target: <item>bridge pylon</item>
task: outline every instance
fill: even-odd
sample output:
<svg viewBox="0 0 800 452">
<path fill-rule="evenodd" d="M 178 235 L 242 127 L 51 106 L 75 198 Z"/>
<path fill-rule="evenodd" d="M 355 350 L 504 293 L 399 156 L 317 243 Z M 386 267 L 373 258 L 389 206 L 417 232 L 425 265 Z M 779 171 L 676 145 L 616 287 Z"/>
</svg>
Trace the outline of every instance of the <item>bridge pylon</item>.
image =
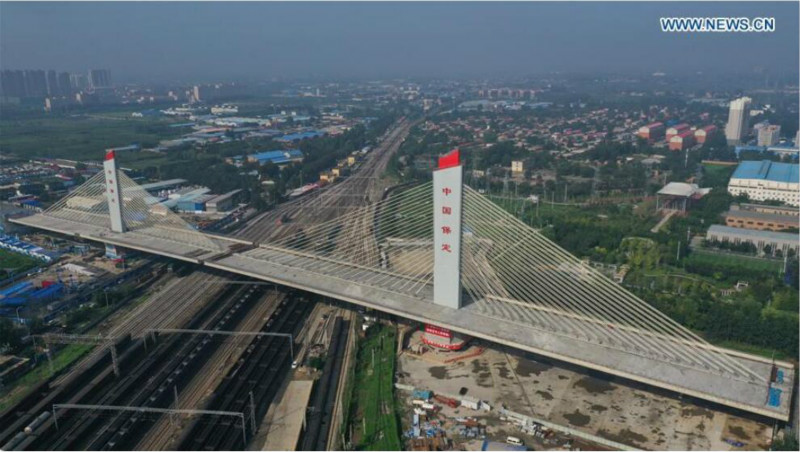
<svg viewBox="0 0 800 452">
<path fill-rule="evenodd" d="M 460 159 L 460 151 L 456 149 L 445 155 L 438 158 L 438 169 L 433 172 L 433 185 L 434 229 L 433 233 L 434 257 L 433 273 L 434 293 L 433 300 L 435 304 L 455 309 L 461 308 L 462 303 L 461 266 L 462 231 L 463 177 L 463 171 Z"/>
<path fill-rule="evenodd" d="M 106 196 L 110 218 L 111 231 L 121 233 L 126 231 L 126 226 L 123 220 L 123 202 L 119 177 L 115 156 L 115 151 L 109 148 L 106 152 L 103 166 L 104 170 L 106 190 Z"/>
</svg>

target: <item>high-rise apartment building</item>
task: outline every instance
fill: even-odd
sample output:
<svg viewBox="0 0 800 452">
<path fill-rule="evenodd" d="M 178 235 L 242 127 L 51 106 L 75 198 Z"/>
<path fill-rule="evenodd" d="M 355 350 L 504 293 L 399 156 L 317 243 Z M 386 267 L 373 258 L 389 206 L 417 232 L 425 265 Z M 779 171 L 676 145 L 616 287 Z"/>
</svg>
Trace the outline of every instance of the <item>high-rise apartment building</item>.
<svg viewBox="0 0 800 452">
<path fill-rule="evenodd" d="M 733 145 L 740 144 L 748 124 L 750 104 L 753 100 L 748 97 L 741 97 L 730 102 L 729 117 L 725 132 L 726 138 L 729 144 Z"/>
<path fill-rule="evenodd" d="M 47 91 L 49 96 L 57 96 L 61 94 L 61 93 L 57 78 L 57 74 L 55 70 L 48 70 L 46 75 L 47 81 Z"/>
<path fill-rule="evenodd" d="M 761 128 L 758 133 L 757 142 L 758 146 L 771 146 L 776 144 L 779 142 L 780 134 L 780 126 L 776 125 L 767 125 Z"/>
<path fill-rule="evenodd" d="M 111 86 L 111 78 L 110 71 L 106 69 L 93 69 L 88 72 L 89 87 L 90 86 L 93 88 L 105 88 Z"/>
<path fill-rule="evenodd" d="M 70 74 L 70 84 L 73 89 L 78 90 L 84 89 L 88 86 L 87 81 L 87 77 L 83 74 Z"/>
<path fill-rule="evenodd" d="M 25 78 L 26 90 L 28 97 L 43 98 L 48 95 L 46 74 L 44 70 L 25 70 Z"/>
<path fill-rule="evenodd" d="M 58 85 L 62 96 L 67 96 L 71 95 L 73 91 L 72 88 L 72 84 L 70 78 L 70 74 L 66 72 L 62 72 L 58 74 Z"/>
<path fill-rule="evenodd" d="M 0 89 L 4 98 L 22 98 L 27 97 L 27 94 L 25 80 L 25 73 L 21 70 L 3 70 L 0 74 Z"/>
</svg>

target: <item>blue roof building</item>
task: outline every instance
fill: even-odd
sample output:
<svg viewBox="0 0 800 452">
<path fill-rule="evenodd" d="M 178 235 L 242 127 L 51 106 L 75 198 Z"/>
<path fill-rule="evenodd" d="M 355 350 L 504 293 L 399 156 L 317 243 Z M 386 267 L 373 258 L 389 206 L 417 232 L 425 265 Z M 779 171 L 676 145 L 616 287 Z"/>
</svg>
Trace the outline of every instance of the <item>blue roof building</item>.
<svg viewBox="0 0 800 452">
<path fill-rule="evenodd" d="M 247 160 L 250 162 L 258 162 L 261 166 L 269 162 L 278 165 L 283 165 L 294 162 L 302 162 L 304 155 L 299 149 L 290 149 L 286 150 L 277 150 L 261 152 L 247 156 Z"/>
<path fill-rule="evenodd" d="M 283 136 L 275 139 L 278 141 L 287 142 L 301 141 L 302 140 L 324 136 L 326 132 L 318 131 L 308 131 L 306 132 L 294 133 Z"/>
<path fill-rule="evenodd" d="M 728 186 L 729 193 L 734 196 L 745 195 L 751 200 L 763 201 L 768 200 L 780 201 L 791 206 L 800 206 L 800 165 L 793 163 L 783 163 L 764 160 L 762 161 L 744 161 L 740 163 L 730 179 Z"/>
<path fill-rule="evenodd" d="M 761 161 L 744 161 L 739 164 L 732 177 L 738 179 L 755 179 L 783 183 L 798 183 L 800 180 L 800 165 L 797 164 L 774 162 L 767 160 Z"/>
</svg>

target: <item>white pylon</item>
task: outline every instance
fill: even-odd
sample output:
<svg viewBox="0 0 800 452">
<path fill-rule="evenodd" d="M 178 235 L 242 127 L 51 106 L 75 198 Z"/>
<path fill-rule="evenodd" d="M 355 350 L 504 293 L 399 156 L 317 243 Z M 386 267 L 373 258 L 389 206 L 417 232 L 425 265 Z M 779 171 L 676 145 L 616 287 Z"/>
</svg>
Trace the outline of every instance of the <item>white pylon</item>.
<svg viewBox="0 0 800 452">
<path fill-rule="evenodd" d="M 107 199 L 112 231 L 120 233 L 125 232 L 126 228 L 123 220 L 122 209 L 122 197 L 115 157 L 115 152 L 112 148 L 106 151 L 104 163 L 104 170 L 106 190 L 106 197 Z"/>
<path fill-rule="evenodd" d="M 433 173 L 434 222 L 434 266 L 433 270 L 434 292 L 434 303 L 451 308 L 457 309 L 461 307 L 461 257 L 462 202 L 463 192 L 462 188 L 463 176 L 459 150 L 455 149 L 439 159 L 438 169 Z"/>
</svg>

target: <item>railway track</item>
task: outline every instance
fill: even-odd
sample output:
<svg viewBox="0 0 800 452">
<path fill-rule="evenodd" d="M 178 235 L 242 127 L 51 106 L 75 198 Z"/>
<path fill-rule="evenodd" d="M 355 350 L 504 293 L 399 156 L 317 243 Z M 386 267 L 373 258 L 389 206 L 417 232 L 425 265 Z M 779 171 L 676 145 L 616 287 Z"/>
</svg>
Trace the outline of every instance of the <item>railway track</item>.
<svg viewBox="0 0 800 452">
<path fill-rule="evenodd" d="M 172 408 L 191 409 L 203 405 L 235 363 L 237 363 L 249 344 L 239 338 L 228 336 L 207 363 L 200 369 L 181 393 L 177 404 Z M 142 439 L 134 449 L 139 450 L 171 450 L 175 448 L 173 442 L 181 430 L 183 422 L 161 417 Z M 261 329 L 283 301 L 287 295 L 282 292 L 274 292 L 267 295 L 265 302 L 257 304 L 254 308 L 238 326 L 235 331 L 257 331 Z"/>
<path fill-rule="evenodd" d="M 187 341 L 176 336 L 160 342 L 146 351 L 143 340 L 138 340 L 120 357 L 121 377 L 117 378 L 109 377 L 107 368 L 89 383 L 84 390 L 69 399 L 66 403 L 107 405 L 148 406 L 168 406 L 171 400 L 171 387 L 180 387 L 201 359 L 215 344 L 209 344 L 210 339 L 197 336 Z M 58 429 L 52 417 L 38 429 L 18 448 L 41 450 L 49 449 L 58 450 L 86 449 L 99 450 L 126 446 L 118 435 L 136 431 L 136 418 L 129 413 L 124 413 L 114 416 L 102 416 L 94 412 L 66 411 L 59 413 Z M 189 323 L 188 328 L 223 327 L 243 316 L 247 311 L 247 304 L 252 302 L 254 288 L 228 287 L 217 299 L 218 303 L 209 303 Z M 86 375 L 81 375 L 81 380 L 86 382 Z"/>
<path fill-rule="evenodd" d="M 219 272 L 204 269 L 193 272 L 186 277 L 173 279 L 160 291 L 152 295 L 134 310 L 127 314 L 111 329 L 105 335 L 109 337 L 121 337 L 130 336 L 136 338 L 140 337 L 147 328 L 174 328 L 185 324 L 199 309 L 225 289 L 224 285 L 215 283 L 225 280 L 226 276 Z M 59 386 L 74 378 L 103 356 L 105 350 L 99 349 L 92 352 L 80 361 L 69 371 L 63 374 L 53 381 L 52 386 Z"/>
<path fill-rule="evenodd" d="M 254 217 L 235 234 L 240 238 L 259 242 L 266 242 L 291 235 L 301 228 L 331 220 L 345 214 L 349 211 L 380 199 L 383 189 L 379 181 L 389 161 L 405 139 L 413 125 L 404 118 L 396 123 L 377 148 L 368 154 L 357 170 L 342 182 L 324 187 L 315 193 L 281 204 L 278 208 Z M 284 224 L 276 225 L 277 220 L 286 216 L 291 220 Z"/>
<path fill-rule="evenodd" d="M 239 361 L 230 371 L 211 398 L 204 409 L 246 413 L 249 422 L 246 428 L 252 432 L 254 426 L 258 426 L 290 368 L 290 351 L 285 338 L 272 336 L 254 338 Z M 180 450 L 238 450 L 244 448 L 239 421 L 230 418 L 211 417 L 195 419 L 185 431 L 180 441 Z M 293 300 L 286 298 L 261 331 L 269 332 L 297 334 L 314 304 L 301 299 Z"/>
<path fill-rule="evenodd" d="M 330 344 L 322 374 L 320 378 L 316 383 L 312 397 L 312 404 L 309 405 L 305 431 L 302 442 L 302 450 L 314 450 L 318 451 L 327 450 L 328 438 L 338 393 L 339 382 L 342 371 L 342 367 L 345 356 L 349 330 L 349 322 L 338 316 L 333 325 Z"/>
</svg>

